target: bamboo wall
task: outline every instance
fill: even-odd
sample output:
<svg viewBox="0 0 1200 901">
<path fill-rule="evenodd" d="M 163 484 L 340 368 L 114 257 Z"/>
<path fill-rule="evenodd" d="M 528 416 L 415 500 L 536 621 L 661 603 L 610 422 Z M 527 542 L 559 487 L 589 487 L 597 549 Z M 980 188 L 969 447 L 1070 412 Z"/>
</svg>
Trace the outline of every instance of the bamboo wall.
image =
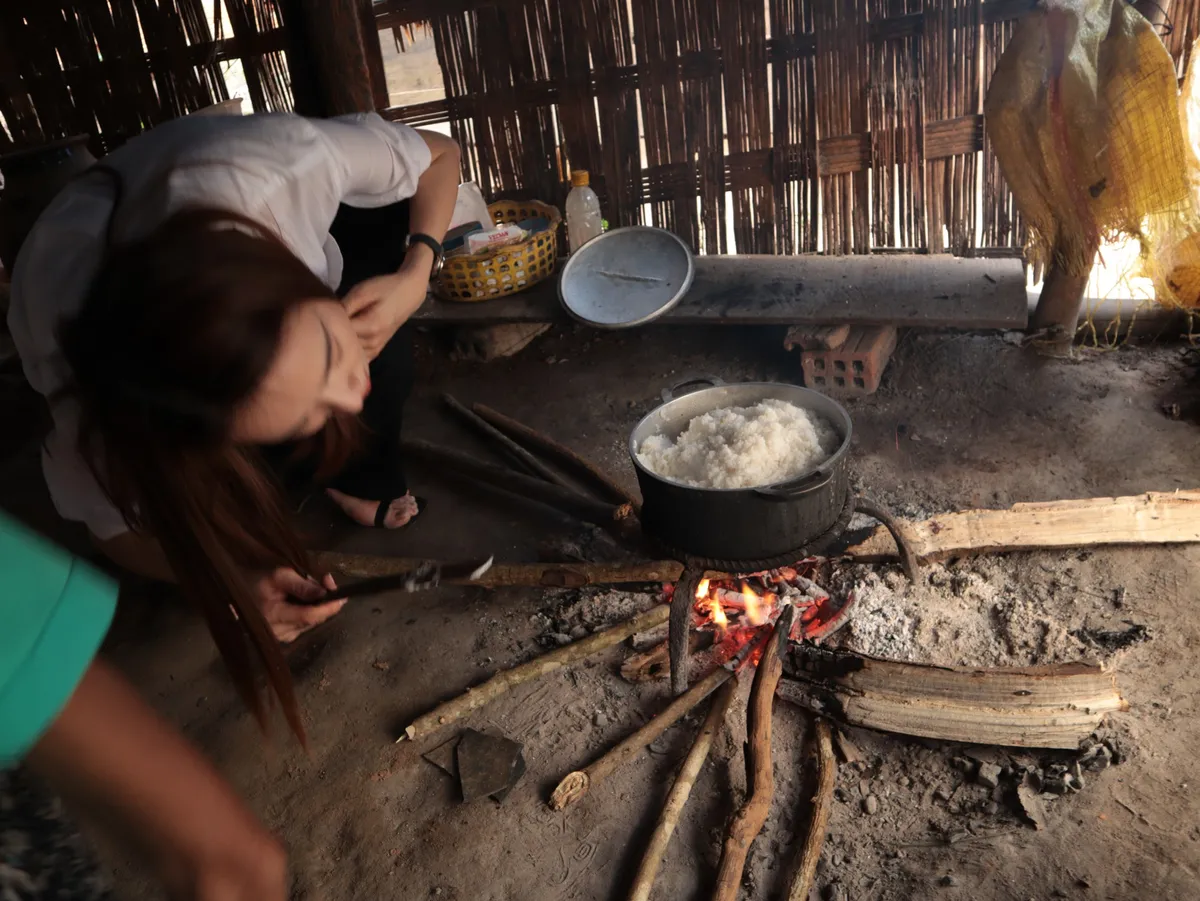
<svg viewBox="0 0 1200 901">
<path fill-rule="evenodd" d="M 210 15 L 202 0 L 0 0 L 0 114 L 8 128 L 0 130 L 0 152 L 10 144 L 22 145 L 79 134 L 92 134 L 92 151 L 98 156 L 152 126 L 230 97 L 222 63 L 241 61 L 250 102 L 256 110 L 290 109 L 292 101 L 284 53 L 286 37 L 278 0 L 223 0 Z"/>
<path fill-rule="evenodd" d="M 901 251 L 1010 254 L 1023 243 L 1020 218 L 985 141 L 981 110 L 988 77 L 1030 0 L 523 0 L 388 0 L 376 6 L 383 26 L 430 23 L 447 85 L 445 100 L 389 110 L 388 115 L 417 125 L 446 120 L 467 151 L 467 167 L 488 194 L 562 199 L 567 166 L 589 169 L 613 224 L 647 222 L 672 230 L 704 252 L 768 253 Z M 1196 35 L 1197 0 L 1162 0 L 1175 29 L 1166 39 L 1181 67 Z"/>
<path fill-rule="evenodd" d="M 464 169 L 491 196 L 536 197 L 561 203 L 570 168 L 588 168 L 612 225 L 646 222 L 671 229 L 703 252 L 763 253 L 925 251 L 1010 254 L 1022 244 L 1021 222 L 986 144 L 981 112 L 986 82 L 1018 19 L 1034 0 L 387 0 L 374 4 L 375 24 L 382 29 L 430 28 L 435 39 L 447 99 L 383 111 L 389 117 L 420 126 L 446 121 L 464 148 Z M 241 61 L 252 108 L 260 111 L 292 108 L 291 82 L 285 61 L 289 0 L 217 0 L 216 15 L 200 0 L 2 0 L 0 18 L 0 147 L 89 132 L 98 156 L 148 127 L 230 96 L 222 64 Z M 1162 0 L 1172 27 L 1165 40 L 1182 70 L 1200 22 L 1200 0 Z M 379 55 L 372 32 L 366 54 L 377 105 L 387 102 Z"/>
</svg>

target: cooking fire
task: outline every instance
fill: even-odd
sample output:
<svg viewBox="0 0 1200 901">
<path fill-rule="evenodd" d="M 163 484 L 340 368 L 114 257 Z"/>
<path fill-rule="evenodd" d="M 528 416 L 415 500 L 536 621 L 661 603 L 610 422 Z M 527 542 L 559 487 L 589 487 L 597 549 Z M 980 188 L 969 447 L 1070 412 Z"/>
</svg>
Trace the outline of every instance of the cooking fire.
<svg viewBox="0 0 1200 901">
<path fill-rule="evenodd" d="M 846 623 L 854 599 L 852 593 L 843 598 L 835 598 L 811 577 L 829 570 L 829 561 L 820 557 L 811 557 L 795 564 L 738 577 L 701 579 L 695 591 L 695 601 L 692 611 L 692 624 L 695 629 L 716 633 L 715 640 L 718 644 L 732 643 L 736 648 L 760 629 L 774 624 L 785 606 L 795 606 L 796 614 L 790 637 L 794 641 L 807 639 L 816 641 L 826 638 Z M 675 582 L 664 586 L 664 598 L 669 604 L 675 595 Z"/>
</svg>

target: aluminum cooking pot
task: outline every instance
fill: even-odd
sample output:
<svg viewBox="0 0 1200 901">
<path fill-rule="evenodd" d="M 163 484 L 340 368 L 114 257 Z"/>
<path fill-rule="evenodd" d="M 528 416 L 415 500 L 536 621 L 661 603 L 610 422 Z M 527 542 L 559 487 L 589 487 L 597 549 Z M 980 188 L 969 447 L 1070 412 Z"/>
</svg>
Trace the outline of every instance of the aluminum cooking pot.
<svg viewBox="0 0 1200 901">
<path fill-rule="evenodd" d="M 663 393 L 663 403 L 642 419 L 632 432 L 628 446 L 643 496 L 642 525 L 646 533 L 673 551 L 713 561 L 766 561 L 798 551 L 798 556 L 839 521 L 849 496 L 848 454 L 852 435 L 851 419 L 844 407 L 829 397 L 807 388 L 781 383 L 746 383 L 729 385 L 710 377 L 681 383 Z M 637 457 L 644 440 L 656 434 L 676 438 L 695 417 L 717 409 L 753 405 L 766 399 L 778 399 L 810 411 L 826 420 L 842 438 L 834 454 L 814 469 L 784 483 L 743 489 L 710 489 L 693 487 L 650 472 Z M 694 385 L 708 386 L 677 396 L 684 388 Z"/>
</svg>

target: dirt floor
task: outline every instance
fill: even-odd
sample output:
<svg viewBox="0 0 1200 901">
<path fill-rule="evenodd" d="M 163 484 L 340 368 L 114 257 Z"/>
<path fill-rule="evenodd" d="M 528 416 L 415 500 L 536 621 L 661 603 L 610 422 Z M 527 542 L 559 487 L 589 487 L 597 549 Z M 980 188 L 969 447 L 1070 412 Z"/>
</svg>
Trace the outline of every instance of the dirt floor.
<svg viewBox="0 0 1200 901">
<path fill-rule="evenodd" d="M 441 590 L 434 594 L 359 601 L 292 652 L 293 665 L 310 726 L 310 750 L 304 755 L 279 730 L 268 747 L 231 691 L 200 620 L 166 595 L 131 591 L 112 636 L 111 652 L 156 706 L 205 750 L 291 848 L 299 899 L 621 899 L 697 719 L 682 723 L 572 810 L 553 814 L 544 803 L 554 784 L 645 721 L 666 699 L 665 683 L 627 684 L 616 673 L 628 650 L 619 648 L 514 691 L 461 724 L 522 741 L 529 772 L 501 806 L 485 799 L 463 806 L 451 779 L 419 756 L 442 739 L 393 745 L 408 720 L 499 670 L 542 653 L 558 634 L 581 634 L 654 602 L 653 593 Z M 1101 658 L 1116 667 L 1131 710 L 1113 717 L 1105 735 L 1119 762 L 1086 770 L 1083 790 L 1047 800 L 1044 829 L 1030 826 L 1015 804 L 1014 780 L 1021 766 L 1050 777 L 1072 766 L 1071 755 L 1013 755 L 854 730 L 848 733 L 865 760 L 841 768 L 835 809 L 814 896 L 829 899 L 1192 899 L 1200 897 L 1200 684 L 1195 661 L 1200 642 L 1200 546 L 991 557 L 936 567 L 911 588 L 889 566 L 849 572 L 866 598 L 842 643 L 911 659 L 998 665 Z M 1169 345 L 1083 353 L 1078 361 L 1046 361 L 995 336 L 906 334 L 877 396 L 848 404 L 855 422 L 854 464 L 863 489 L 908 517 L 974 506 L 1200 487 L 1196 424 L 1164 414 L 1164 403 L 1188 413 L 1193 361 L 1187 348 Z M 483 451 L 481 444 L 441 408 L 441 392 L 490 404 L 556 436 L 632 484 L 625 437 L 665 386 L 689 374 L 799 381 L 799 365 L 773 329 L 647 329 L 627 334 L 551 333 L 514 359 L 484 364 L 450 363 L 440 336 L 431 336 L 421 354 L 422 382 L 407 423 L 412 435 Z M 603 556 L 609 544 L 555 516 L 519 509 L 416 470 L 412 478 L 431 505 L 414 527 L 396 535 L 349 528 L 319 499 L 304 508 L 316 545 L 365 553 L 464 558 L 493 553 L 503 561 Z M 744 716 L 733 715 L 705 767 L 660 875 L 656 898 L 708 898 L 726 820 L 744 792 Z M 742 898 L 775 899 L 783 894 L 808 798 L 806 715 L 780 701 L 774 717 L 777 790 L 768 825 L 753 847 Z M 23 392 L 9 381 L 3 405 L 30 427 L 1 442 L 0 498 L 40 526 L 55 525 L 37 474 L 35 421 Z M 1116 651 L 1089 636 L 1126 629 L 1145 625 L 1149 638 Z M 119 861 L 115 873 L 126 898 L 154 897 L 134 868 Z"/>
</svg>

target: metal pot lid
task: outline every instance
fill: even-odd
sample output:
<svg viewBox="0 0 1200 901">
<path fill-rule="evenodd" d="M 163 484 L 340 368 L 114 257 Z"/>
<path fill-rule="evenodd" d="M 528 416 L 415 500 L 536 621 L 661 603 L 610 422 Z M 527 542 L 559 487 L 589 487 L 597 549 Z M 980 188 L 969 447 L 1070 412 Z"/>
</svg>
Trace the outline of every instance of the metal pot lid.
<svg viewBox="0 0 1200 901">
<path fill-rule="evenodd" d="M 590 241 L 570 256 L 559 281 L 559 299 L 571 316 L 594 327 L 612 329 L 633 327 L 650 322 L 676 306 L 690 288 L 694 275 L 694 261 L 690 249 L 675 235 L 665 230 L 644 226 L 633 226 L 609 231 Z"/>
</svg>

